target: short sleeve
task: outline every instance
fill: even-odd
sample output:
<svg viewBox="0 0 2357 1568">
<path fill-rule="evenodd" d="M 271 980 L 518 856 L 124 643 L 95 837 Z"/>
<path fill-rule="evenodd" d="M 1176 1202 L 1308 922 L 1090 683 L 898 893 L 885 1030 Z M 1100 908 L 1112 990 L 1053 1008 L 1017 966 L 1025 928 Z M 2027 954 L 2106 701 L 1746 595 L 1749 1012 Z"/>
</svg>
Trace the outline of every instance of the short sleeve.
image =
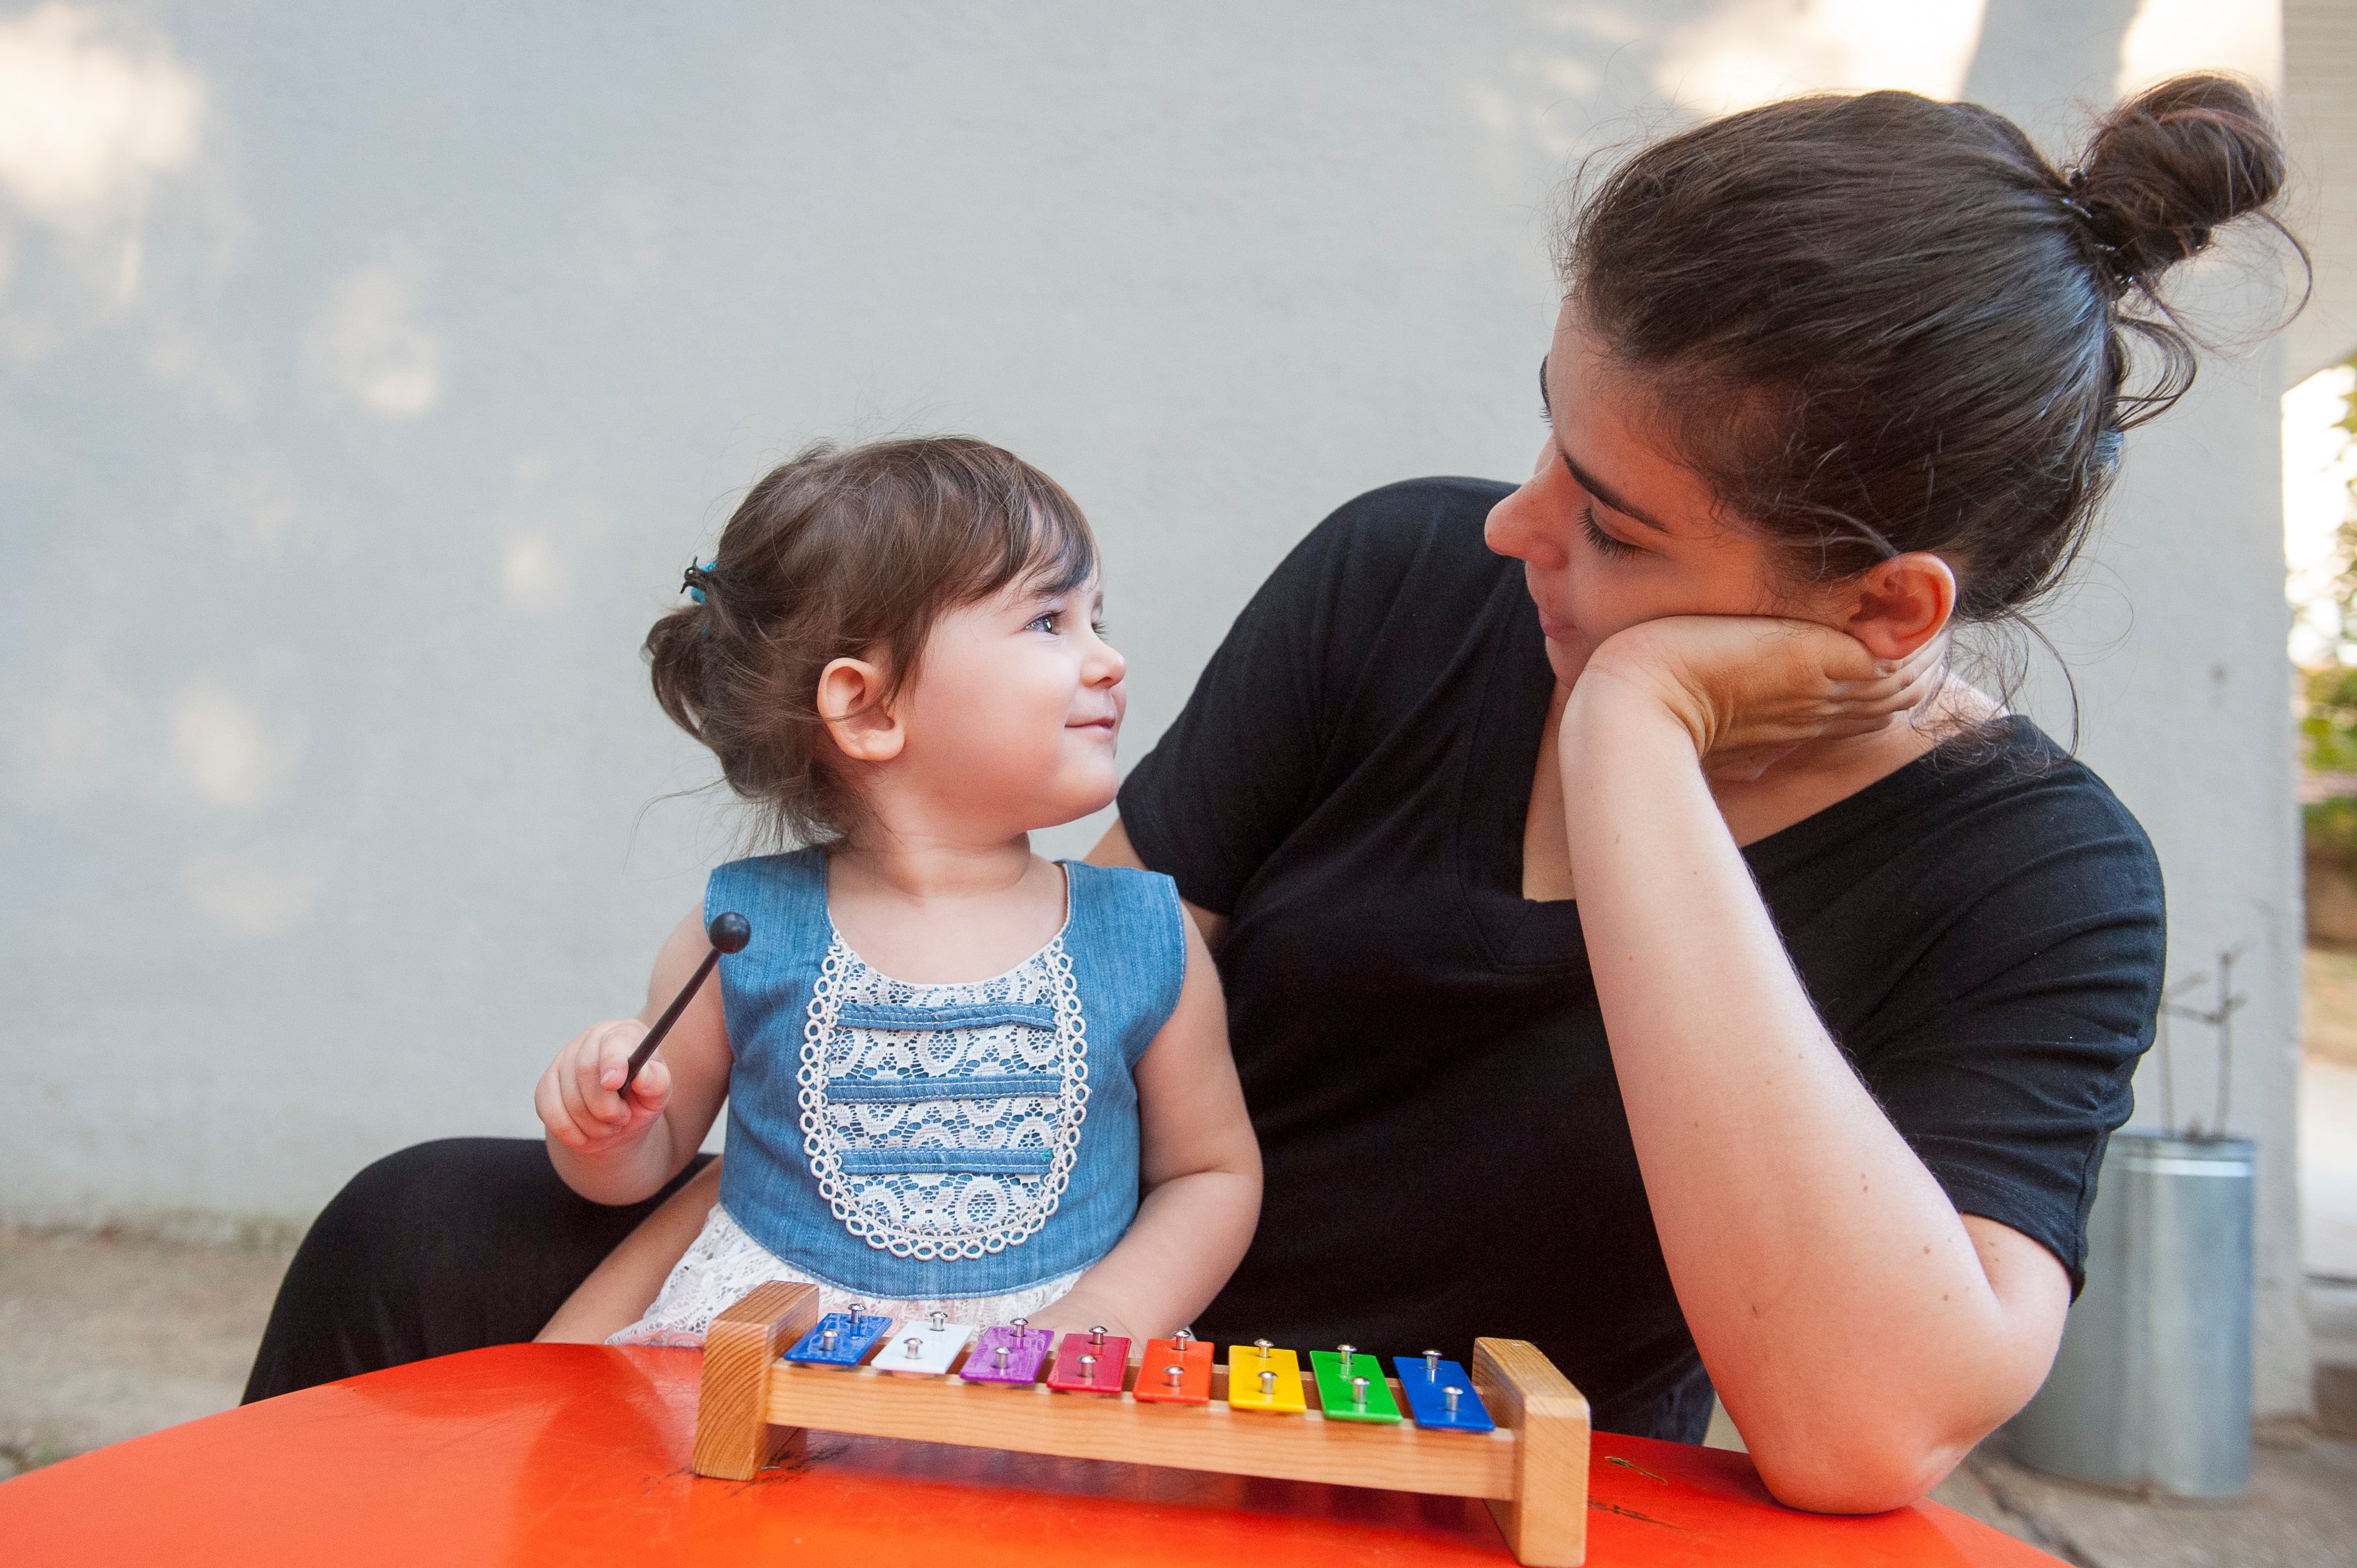
<svg viewBox="0 0 2357 1568">
<path fill-rule="evenodd" d="M 1250 600 L 1203 671 L 1185 708 L 1126 779 L 1119 794 L 1119 816 L 1145 865 L 1172 876 L 1186 900 L 1222 915 L 1232 913 L 1244 885 L 1317 804 L 1327 751 L 1405 583 L 1426 560 L 1437 529 L 1465 511 L 1467 487 L 1478 489 L 1476 518 L 1506 487 L 1473 480 L 1427 479 L 1387 487 L 1348 502 L 1300 542 Z"/>
<path fill-rule="evenodd" d="M 1860 1037 L 1845 1042 L 1872 1093 L 1960 1212 L 1990 1218 L 2040 1241 L 2065 1265 L 2075 1291 L 2083 1283 L 2087 1218 L 2108 1136 L 2132 1114 L 2135 1067 L 2151 1042 L 2167 949 L 2160 870 L 2147 838 L 2128 812 L 2086 770 L 2068 762 L 1997 809 L 1959 822 L 1953 853 L 1926 856 L 1943 870 L 1915 890 L 1922 907 L 1951 910 Z"/>
</svg>

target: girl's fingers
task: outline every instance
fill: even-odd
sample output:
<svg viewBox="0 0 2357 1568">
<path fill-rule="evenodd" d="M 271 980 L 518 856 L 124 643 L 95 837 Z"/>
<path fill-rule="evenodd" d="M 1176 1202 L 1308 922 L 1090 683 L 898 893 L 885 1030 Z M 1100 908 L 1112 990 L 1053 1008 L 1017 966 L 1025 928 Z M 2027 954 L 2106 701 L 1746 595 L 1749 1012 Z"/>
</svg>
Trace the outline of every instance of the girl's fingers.
<svg viewBox="0 0 2357 1568">
<path fill-rule="evenodd" d="M 570 1147 L 584 1148 L 593 1144 L 600 1130 L 581 1101 L 571 1074 L 552 1069 L 548 1081 L 550 1098 L 556 1118 L 555 1127 L 560 1136 Z"/>
<path fill-rule="evenodd" d="M 577 1147 L 582 1135 L 565 1109 L 562 1097 L 555 1086 L 554 1070 L 544 1074 L 535 1090 L 534 1101 L 535 1112 L 551 1135 L 568 1147 Z"/>
<path fill-rule="evenodd" d="M 631 1116 L 630 1094 L 624 1093 L 625 1081 L 629 1079 L 629 1059 L 646 1036 L 646 1028 L 632 1019 L 611 1026 L 600 1043 L 599 1087 L 612 1095 L 614 1120 L 626 1124 Z M 656 1065 L 651 1059 L 630 1087 L 634 1093 Z"/>
<path fill-rule="evenodd" d="M 580 1058 L 574 1077 L 587 1112 L 602 1123 L 618 1124 L 628 1120 L 628 1110 L 619 1091 L 626 1072 L 630 1046 L 618 1042 L 622 1031 L 619 1026 L 608 1025 L 595 1033 Z"/>
<path fill-rule="evenodd" d="M 660 1110 L 668 1098 L 670 1090 L 668 1068 L 659 1054 L 649 1059 L 630 1086 L 630 1097 L 651 1109 Z"/>
<path fill-rule="evenodd" d="M 565 1112 L 586 1138 L 593 1135 L 597 1127 L 597 1120 L 590 1115 L 587 1096 L 580 1079 L 579 1060 L 561 1065 L 554 1072 L 555 1086 Z"/>
</svg>

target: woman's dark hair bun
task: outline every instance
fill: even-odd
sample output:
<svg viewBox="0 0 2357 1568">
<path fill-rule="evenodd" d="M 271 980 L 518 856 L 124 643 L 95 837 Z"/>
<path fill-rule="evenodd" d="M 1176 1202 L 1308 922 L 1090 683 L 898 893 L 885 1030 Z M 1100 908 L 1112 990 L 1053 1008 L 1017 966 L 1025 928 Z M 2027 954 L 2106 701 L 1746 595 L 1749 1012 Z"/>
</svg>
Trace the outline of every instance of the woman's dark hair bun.
<svg viewBox="0 0 2357 1568">
<path fill-rule="evenodd" d="M 2204 250 L 2217 227 L 2269 203 L 2285 185 L 2287 159 L 2282 135 L 2259 91 L 2233 76 L 2199 72 L 2165 81 L 2120 103 L 2099 125 L 2069 182 L 2071 202 L 2082 212 L 2120 285 L 2150 285 L 2166 267 Z"/>
</svg>

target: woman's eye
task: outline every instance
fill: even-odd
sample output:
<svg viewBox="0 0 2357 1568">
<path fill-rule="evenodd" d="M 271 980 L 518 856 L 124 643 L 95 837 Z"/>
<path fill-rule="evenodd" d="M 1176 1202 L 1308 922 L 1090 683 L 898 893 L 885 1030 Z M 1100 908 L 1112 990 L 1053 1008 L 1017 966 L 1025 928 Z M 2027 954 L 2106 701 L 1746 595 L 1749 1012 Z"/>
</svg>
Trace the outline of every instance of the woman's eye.
<svg viewBox="0 0 2357 1568">
<path fill-rule="evenodd" d="M 1580 525 L 1590 544 L 1607 556 L 1622 557 L 1632 556 L 1641 553 L 1640 549 L 1604 532 L 1597 522 L 1593 506 L 1582 508 Z"/>
</svg>

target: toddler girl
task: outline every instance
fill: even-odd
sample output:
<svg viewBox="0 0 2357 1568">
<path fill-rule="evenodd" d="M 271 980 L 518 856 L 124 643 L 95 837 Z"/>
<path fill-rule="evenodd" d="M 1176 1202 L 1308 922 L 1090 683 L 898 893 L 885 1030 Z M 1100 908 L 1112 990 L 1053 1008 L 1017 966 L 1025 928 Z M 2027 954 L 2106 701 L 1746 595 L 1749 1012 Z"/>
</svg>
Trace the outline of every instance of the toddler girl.
<svg viewBox="0 0 2357 1568">
<path fill-rule="evenodd" d="M 825 1306 L 987 1324 L 1027 1316 L 1035 1327 L 1166 1336 L 1208 1303 L 1243 1255 L 1258 1215 L 1260 1163 L 1229 1050 L 1216 972 L 1168 876 L 1036 857 L 1028 832 L 1093 812 L 1114 800 L 1125 660 L 1101 639 L 1095 545 L 1085 520 L 1061 487 L 1008 453 L 977 440 L 932 438 L 808 450 L 758 483 L 724 528 L 715 562 L 687 573 L 692 600 L 657 621 L 645 644 L 663 710 L 716 754 L 726 780 L 776 832 L 811 847 L 722 865 L 658 956 L 641 1017 L 594 1025 L 560 1051 L 535 1095 L 555 1168 L 584 1197 L 618 1205 L 653 1195 L 692 1159 L 725 1098 L 730 1119 L 718 1206 L 655 1296 L 575 1297 L 559 1337 L 697 1345 L 712 1317 L 768 1279 L 817 1283 Z M 750 920 L 749 945 L 726 956 L 625 1093 L 627 1058 L 707 951 L 706 922 L 727 910 Z"/>
</svg>

